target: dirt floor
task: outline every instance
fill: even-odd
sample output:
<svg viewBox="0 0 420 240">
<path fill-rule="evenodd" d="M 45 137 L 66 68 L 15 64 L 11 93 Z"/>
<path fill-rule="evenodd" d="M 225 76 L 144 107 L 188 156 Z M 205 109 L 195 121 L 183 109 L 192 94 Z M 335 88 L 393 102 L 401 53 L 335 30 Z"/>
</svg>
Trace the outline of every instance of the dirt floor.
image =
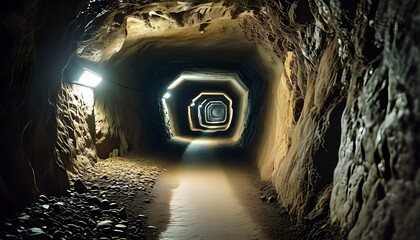
<svg viewBox="0 0 420 240">
<path fill-rule="evenodd" d="M 314 221 L 297 224 L 277 202 L 275 192 L 269 183 L 260 181 L 255 170 L 237 148 L 212 145 L 203 142 L 190 144 L 180 143 L 161 147 L 167 149 L 157 154 L 138 155 L 134 154 L 122 157 L 99 160 L 94 167 L 89 169 L 79 178 L 72 179 L 72 186 L 68 196 L 63 197 L 41 196 L 37 202 L 12 216 L 7 217 L 0 222 L 0 239 L 345 239 L 344 235 L 329 225 L 325 219 L 321 218 Z"/>
</svg>

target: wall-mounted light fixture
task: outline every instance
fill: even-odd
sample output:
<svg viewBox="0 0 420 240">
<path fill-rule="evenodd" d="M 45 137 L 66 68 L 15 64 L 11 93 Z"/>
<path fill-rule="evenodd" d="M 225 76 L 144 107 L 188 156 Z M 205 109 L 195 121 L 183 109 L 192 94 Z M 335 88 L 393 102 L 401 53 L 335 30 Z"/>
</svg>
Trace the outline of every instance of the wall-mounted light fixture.
<svg viewBox="0 0 420 240">
<path fill-rule="evenodd" d="M 63 72 L 63 80 L 68 83 L 80 85 L 85 86 L 90 88 L 94 88 L 98 86 L 98 85 L 102 80 L 102 75 L 85 67 L 86 64 L 82 64 L 78 59 L 72 58 L 66 66 Z"/>
<path fill-rule="evenodd" d="M 172 95 L 168 92 L 166 92 L 163 96 L 164 99 L 169 99 L 171 96 Z"/>
<path fill-rule="evenodd" d="M 99 74 L 87 69 L 86 68 L 80 77 L 77 81 L 74 81 L 75 84 L 83 85 L 88 87 L 95 88 L 102 80 L 102 76 Z"/>
</svg>

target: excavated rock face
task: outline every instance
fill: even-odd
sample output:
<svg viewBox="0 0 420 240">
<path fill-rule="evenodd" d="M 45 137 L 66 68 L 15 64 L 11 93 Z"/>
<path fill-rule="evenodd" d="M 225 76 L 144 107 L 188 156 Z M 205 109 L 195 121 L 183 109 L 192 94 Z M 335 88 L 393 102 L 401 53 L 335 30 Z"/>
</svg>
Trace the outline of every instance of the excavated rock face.
<svg viewBox="0 0 420 240">
<path fill-rule="evenodd" d="M 262 178 L 273 181 L 282 204 L 301 220 L 314 218 L 329 211 L 331 220 L 350 233 L 350 239 L 392 237 L 404 239 L 419 233 L 417 227 L 420 223 L 420 177 L 417 146 L 420 142 L 419 127 L 418 79 L 420 22 L 420 6 L 415 0 L 393 1 L 304 1 L 90 1 L 76 19 L 80 4 L 74 3 L 54 6 L 41 2 L 3 10 L 2 33 L 9 45 L 4 45 L 2 77 L 9 80 L 2 87 L 1 122 L 7 128 L 1 132 L 2 147 L 7 157 L 0 160 L 0 194 L 10 204 L 22 199 L 30 199 L 39 192 L 59 193 L 69 186 L 63 167 L 76 172 L 95 161 L 97 155 L 104 158 L 116 147 L 123 153 L 150 148 L 167 137 L 158 102 L 161 92 L 178 73 L 175 69 L 187 64 L 196 67 L 221 65 L 239 72 L 250 90 L 250 117 L 241 140 L 242 145 L 256 158 Z M 75 57 L 104 71 L 105 84 L 95 90 L 94 121 L 88 116 L 93 112 L 71 86 L 59 83 L 60 74 L 67 60 Z M 56 41 L 67 35 L 67 42 Z M 77 47 L 70 40 L 75 35 Z M 47 27 L 44 22 L 55 22 Z M 72 30 L 65 35 L 63 29 Z M 58 129 L 58 136 L 51 134 Z M 62 55 L 54 54 L 61 49 Z"/>
<path fill-rule="evenodd" d="M 357 7 L 351 36 L 347 46 L 354 49 L 353 60 L 348 60 L 345 67 L 351 70 L 352 76 L 349 82 L 349 93 L 342 121 L 342 132 L 339 161 L 334 174 L 334 187 L 331 202 L 331 219 L 337 221 L 345 228 L 351 229 L 350 237 L 355 239 L 363 237 L 378 238 L 387 238 L 392 236 L 396 239 L 408 239 L 413 236 L 419 236 L 420 184 L 419 159 L 419 115 L 420 107 L 418 98 L 419 84 L 419 48 L 418 37 L 420 32 L 418 15 L 420 11 L 420 4 L 416 1 L 375 1 L 371 2 L 361 2 Z"/>
<path fill-rule="evenodd" d="M 306 5 L 304 0 L 291 3 L 267 4 L 258 16 L 261 24 L 269 24 L 271 31 L 268 33 L 257 28 L 252 20 L 248 25 L 250 37 L 275 52 L 286 64 L 295 58 L 291 71 L 285 70 L 284 79 L 290 84 L 286 90 L 280 86 L 277 91 L 286 92 L 281 98 L 286 98 L 294 108 L 285 113 L 278 113 L 269 124 L 280 126 L 286 123 L 286 127 L 279 127 L 277 133 L 265 134 L 276 143 L 261 149 L 260 167 L 274 168 L 273 180 L 283 204 L 301 216 L 313 208 L 308 217 L 314 217 L 325 202 L 330 201 L 331 221 L 338 222 L 343 229 L 350 230 L 350 239 L 359 239 L 364 237 L 377 239 L 386 238 L 407 239 L 411 236 L 418 236 L 419 214 L 419 151 L 415 149 L 418 143 L 419 110 L 415 92 L 419 89 L 418 79 L 418 17 L 420 6 L 414 1 L 363 1 L 352 3 L 314 1 Z M 296 108 L 303 97 L 303 110 Z M 312 200 L 314 195 L 318 195 L 314 210 Z M 331 182 L 332 170 L 338 160 L 333 179 Z M 286 120 L 294 114 L 296 122 Z M 280 146 L 280 151 L 273 151 L 273 146 Z M 346 107 L 343 112 L 343 99 Z"/>
<path fill-rule="evenodd" d="M 59 93 L 57 105 L 57 143 L 56 152 L 59 162 L 62 162 L 64 167 L 71 172 L 82 171 L 96 161 L 97 156 L 94 141 L 90 129 L 94 129 L 94 118 L 93 114 L 94 100 L 94 96 L 92 90 L 82 86 L 74 85 L 72 86 L 63 82 Z"/>
<path fill-rule="evenodd" d="M 0 136 L 2 157 L 0 159 L 0 212 L 10 211 L 14 207 L 22 206 L 33 200 L 39 193 L 52 194 L 63 194 L 69 186 L 67 175 L 61 164 L 57 159 L 55 153 L 57 127 L 55 106 L 60 78 L 60 74 L 69 55 L 73 49 L 73 35 L 76 27 L 69 24 L 76 16 L 83 4 L 81 1 L 73 1 L 67 4 L 63 1 L 26 1 L 10 1 L 3 3 L 0 12 L 0 32 L 3 40 L 1 46 L 2 53 L 1 60 L 1 92 L 0 119 L 1 127 Z"/>
</svg>

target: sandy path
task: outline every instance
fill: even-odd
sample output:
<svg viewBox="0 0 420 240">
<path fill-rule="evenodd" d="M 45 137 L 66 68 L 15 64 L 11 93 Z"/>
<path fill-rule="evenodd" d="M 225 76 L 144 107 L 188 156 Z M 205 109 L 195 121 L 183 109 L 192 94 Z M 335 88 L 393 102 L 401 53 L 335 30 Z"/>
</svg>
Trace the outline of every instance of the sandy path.
<svg viewBox="0 0 420 240">
<path fill-rule="evenodd" d="M 180 169 L 173 173 L 172 178 L 166 178 L 166 180 L 170 179 L 169 185 L 173 182 L 179 182 L 178 186 L 172 189 L 172 197 L 170 201 L 170 219 L 166 229 L 159 235 L 160 239 L 262 239 L 262 235 L 257 224 L 252 219 L 249 213 L 236 197 L 234 192 L 228 181 L 224 171 L 220 168 L 213 167 L 209 169 Z"/>
<path fill-rule="evenodd" d="M 260 200 L 260 190 L 253 182 L 255 176 L 249 174 L 244 167 L 248 164 L 238 162 L 234 154 L 228 154 L 222 151 L 216 146 L 208 145 L 202 142 L 193 143 L 187 147 L 178 164 L 170 167 L 159 179 L 152 194 L 154 199 L 148 210 L 149 219 L 147 223 L 157 227 L 156 231 L 148 237 L 159 239 L 271 239 L 269 228 L 273 228 L 273 223 L 267 215 L 275 215 L 276 210 L 275 203 L 269 204 Z M 284 226 L 290 226 L 289 218 L 285 220 Z M 258 218 L 265 217 L 264 223 Z"/>
</svg>

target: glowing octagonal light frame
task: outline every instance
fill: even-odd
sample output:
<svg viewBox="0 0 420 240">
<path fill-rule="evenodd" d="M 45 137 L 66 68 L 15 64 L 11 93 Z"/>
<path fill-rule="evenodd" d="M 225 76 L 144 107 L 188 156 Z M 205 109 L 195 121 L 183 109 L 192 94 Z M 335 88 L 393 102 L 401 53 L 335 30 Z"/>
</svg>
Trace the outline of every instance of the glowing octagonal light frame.
<svg viewBox="0 0 420 240">
<path fill-rule="evenodd" d="M 231 124 L 233 117 L 233 102 L 231 98 L 226 94 L 222 92 L 202 92 L 192 100 L 192 104 L 188 107 L 188 113 L 190 129 L 192 131 L 209 132 L 213 132 L 224 131 L 228 130 Z M 213 125 L 203 124 L 202 122 L 202 118 L 199 113 L 198 115 L 199 123 L 203 128 L 207 128 L 208 129 L 204 129 L 196 128 L 194 125 L 194 121 L 192 118 L 192 108 L 195 107 L 195 101 L 202 97 L 203 96 L 222 96 L 224 97 L 228 100 L 229 104 L 228 112 L 230 112 L 228 121 L 226 124 L 220 125 Z"/>
<path fill-rule="evenodd" d="M 237 117 L 237 126 L 232 134 L 230 138 L 234 142 L 239 140 L 243 131 L 245 127 L 246 120 L 249 114 L 249 108 L 248 110 L 249 100 L 248 96 L 250 92 L 240 77 L 236 72 L 230 72 L 208 69 L 204 70 L 190 70 L 181 72 L 178 76 L 167 88 L 168 92 L 174 90 L 184 83 L 188 81 L 203 82 L 208 82 L 211 78 L 211 82 L 226 82 L 239 96 L 239 100 L 240 108 L 236 109 Z M 171 122 L 171 126 L 175 126 L 173 121 L 170 117 L 169 120 L 170 124 Z M 168 107 L 168 112 L 172 111 Z M 174 132 L 177 132 L 174 127 Z"/>
<path fill-rule="evenodd" d="M 206 111 L 207 106 L 212 102 L 218 101 L 219 102 L 223 103 L 224 106 L 226 107 L 226 111 L 228 110 L 226 104 L 224 104 L 223 101 L 219 100 L 215 100 L 205 99 L 206 100 L 202 101 L 199 108 L 201 108 L 201 107 L 204 103 L 206 105 L 202 108 L 205 109 L 204 111 Z M 207 116 L 205 116 L 205 121 L 210 123 L 211 125 L 212 123 L 212 122 L 208 120 Z M 221 122 L 225 122 L 227 118 L 228 117 L 225 117 L 225 119 Z M 209 101 L 209 103 L 207 103 L 205 102 Z"/>
</svg>

